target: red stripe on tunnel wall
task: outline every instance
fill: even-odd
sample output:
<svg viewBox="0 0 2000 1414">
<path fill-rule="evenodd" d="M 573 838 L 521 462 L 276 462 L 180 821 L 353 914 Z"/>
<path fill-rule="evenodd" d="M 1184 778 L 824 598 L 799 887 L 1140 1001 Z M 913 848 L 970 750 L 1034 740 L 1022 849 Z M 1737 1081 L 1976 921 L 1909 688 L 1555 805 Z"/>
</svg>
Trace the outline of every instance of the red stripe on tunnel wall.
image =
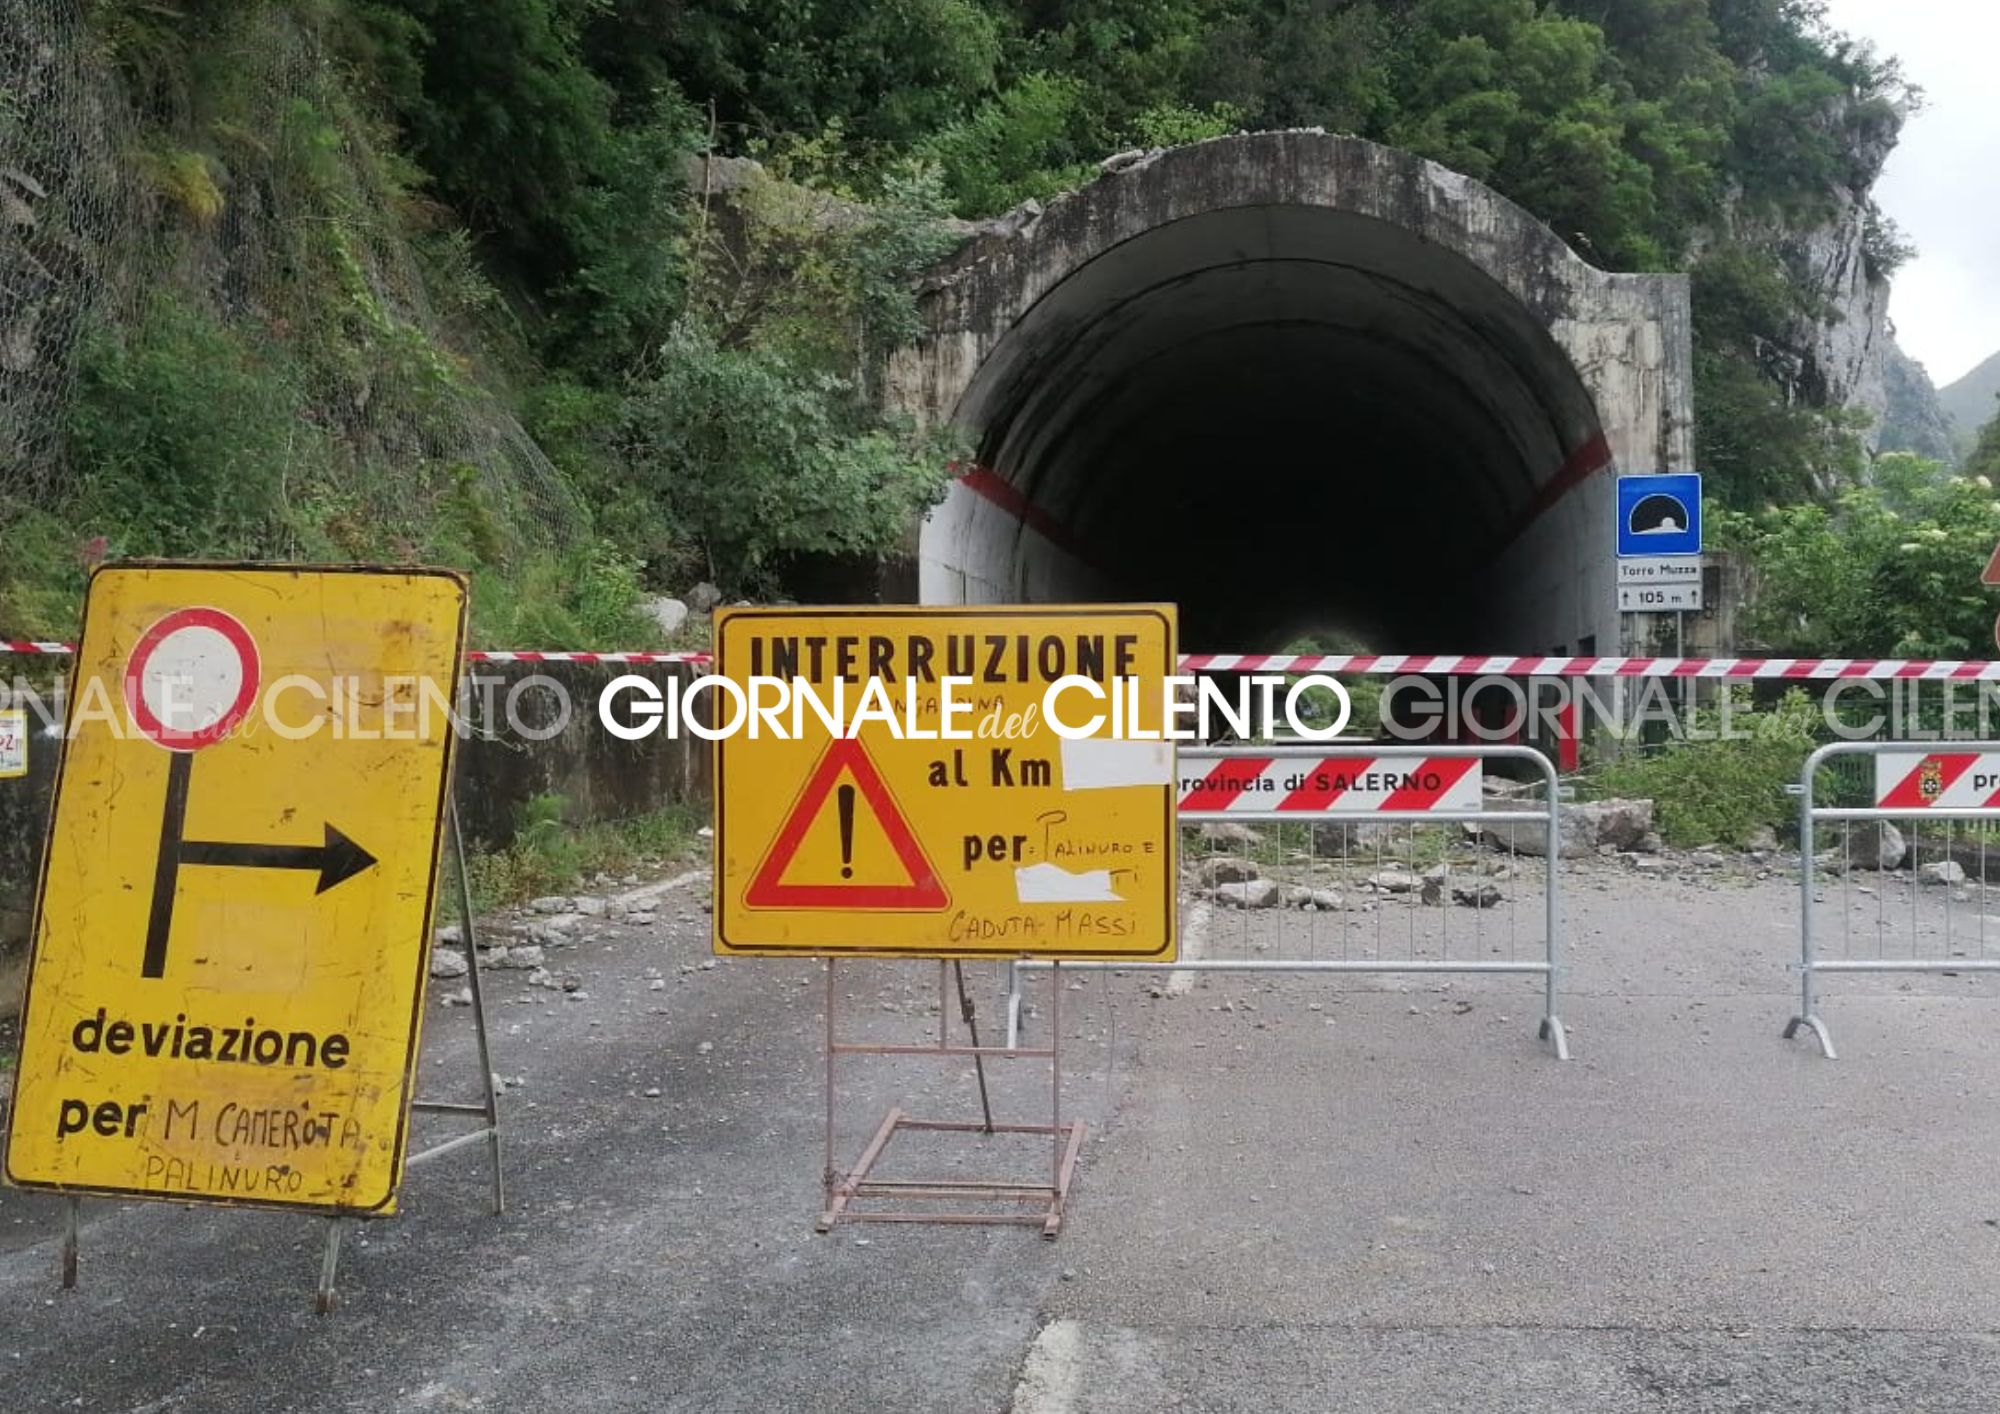
<svg viewBox="0 0 2000 1414">
<path fill-rule="evenodd" d="M 1061 549 L 1087 564 L 1093 563 L 1078 538 L 1057 518 L 1027 497 L 1022 490 L 988 467 L 976 464 L 959 477 L 960 484 L 1011 515 Z"/>
<path fill-rule="evenodd" d="M 1510 544 L 1528 530 L 1535 521 L 1593 475 L 1609 466 L 1612 461 L 1611 449 L 1603 433 L 1599 431 L 1573 450 L 1554 474 L 1539 487 L 1535 495 L 1508 535 L 1506 543 Z"/>
</svg>

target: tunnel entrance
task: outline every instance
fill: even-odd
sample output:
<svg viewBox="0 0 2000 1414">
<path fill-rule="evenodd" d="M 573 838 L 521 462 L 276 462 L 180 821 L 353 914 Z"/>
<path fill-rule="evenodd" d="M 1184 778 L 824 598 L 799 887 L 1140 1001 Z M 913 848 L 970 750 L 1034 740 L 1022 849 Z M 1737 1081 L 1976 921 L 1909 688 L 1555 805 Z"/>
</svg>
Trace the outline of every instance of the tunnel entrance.
<svg viewBox="0 0 2000 1414">
<path fill-rule="evenodd" d="M 1584 264 L 1545 228 L 1485 188 L 1405 153 L 1313 132 L 1243 136 L 1160 153 L 1062 200 L 1024 225 L 976 240 L 943 270 L 925 305 L 930 334 L 891 364 L 891 400 L 922 417 L 955 422 L 977 459 L 918 533 L 918 591 L 926 602 L 1157 598 L 1181 605 L 1184 643 L 1193 651 L 1270 651 L 1301 627 L 1340 623 L 1381 652 L 1479 652 L 1616 651 L 1609 469 L 1672 470 L 1685 461 L 1686 289 L 1679 277 L 1608 276 Z"/>
</svg>

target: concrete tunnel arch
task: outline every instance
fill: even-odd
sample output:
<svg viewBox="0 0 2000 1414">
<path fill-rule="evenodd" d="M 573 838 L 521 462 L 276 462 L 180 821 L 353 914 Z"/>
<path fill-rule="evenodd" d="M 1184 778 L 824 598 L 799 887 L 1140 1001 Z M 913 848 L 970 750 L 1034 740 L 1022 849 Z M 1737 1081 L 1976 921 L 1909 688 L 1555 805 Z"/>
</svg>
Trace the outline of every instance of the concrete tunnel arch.
<svg viewBox="0 0 2000 1414">
<path fill-rule="evenodd" d="M 1621 652 L 1611 535 L 1612 471 L 1678 471 L 1691 467 L 1689 310 L 1685 276 L 1608 274 L 1591 266 L 1524 210 L 1475 181 L 1413 155 L 1351 137 L 1294 131 L 1242 135 L 1146 154 L 1037 212 L 1031 208 L 984 229 L 931 274 L 922 301 L 924 333 L 889 360 L 884 402 L 926 425 L 955 424 L 976 458 L 914 535 L 916 598 L 935 603 L 1164 598 L 1182 605 L 1184 645 L 1196 651 L 1269 650 L 1299 625 L 1346 624 L 1383 652 Z"/>
</svg>

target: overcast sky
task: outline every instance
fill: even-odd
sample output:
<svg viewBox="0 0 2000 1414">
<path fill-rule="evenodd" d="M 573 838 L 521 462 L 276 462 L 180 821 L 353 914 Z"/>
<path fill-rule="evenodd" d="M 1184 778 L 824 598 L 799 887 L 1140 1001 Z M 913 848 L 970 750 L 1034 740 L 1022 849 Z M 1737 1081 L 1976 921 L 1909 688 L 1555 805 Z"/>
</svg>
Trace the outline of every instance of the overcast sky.
<svg viewBox="0 0 2000 1414">
<path fill-rule="evenodd" d="M 1828 0 L 1828 18 L 1836 28 L 1901 58 L 1907 76 L 1925 92 L 1925 107 L 1907 126 L 1875 192 L 1879 203 L 1917 246 L 1920 254 L 1895 275 L 1890 312 L 1902 348 L 1923 363 L 1941 388 L 2000 348 L 2000 0 Z"/>
</svg>

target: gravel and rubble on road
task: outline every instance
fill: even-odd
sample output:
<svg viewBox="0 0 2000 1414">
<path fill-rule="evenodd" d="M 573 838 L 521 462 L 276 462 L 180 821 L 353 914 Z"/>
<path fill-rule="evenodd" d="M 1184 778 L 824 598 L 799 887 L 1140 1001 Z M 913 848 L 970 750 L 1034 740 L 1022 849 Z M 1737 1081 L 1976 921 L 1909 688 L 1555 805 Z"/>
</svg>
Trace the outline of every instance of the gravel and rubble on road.
<svg viewBox="0 0 2000 1414">
<path fill-rule="evenodd" d="M 1777 1036 L 1796 994 L 1799 860 L 1773 840 L 1760 849 L 1590 853 L 1561 863 L 1568 963 L 1562 1001 L 1577 1059 L 1559 1064 L 1534 1039 L 1540 993 L 1528 979 L 1343 973 L 1312 977 L 1112 971 L 1031 982 L 1024 1039 L 1045 1041 L 1051 984 L 1064 987 L 1065 1108 L 1087 1122 L 1082 1168 L 1060 1243 L 1001 1229 L 811 1229 L 820 1201 L 825 970 L 805 960 L 712 957 L 704 870 L 655 881 L 609 881 L 477 921 L 502 1109 L 510 1212 L 486 1216 L 476 1148 L 410 1172 L 400 1217 L 353 1230 L 335 1318 L 308 1312 L 321 1225 L 290 1215 L 88 1202 L 82 1288 L 63 1296 L 52 1285 L 59 1201 L 0 1191 L 0 1364 L 7 1408 L 599 1411 L 1031 1409 L 1053 1387 L 1077 1410 L 1419 1411 L 1504 1373 L 1508 1410 L 1767 1408 L 1866 1409 L 1811 1399 L 1831 1361 L 1926 1410 L 1984 1410 L 2000 1381 L 1990 1111 L 2000 1095 L 1999 981 L 1983 971 L 1837 979 L 1825 1001 L 1846 1057 L 1835 1064 Z M 1185 915 L 1214 948 L 1278 946 L 1317 926 L 1320 946 L 1409 947 L 1411 923 L 1450 924 L 1453 946 L 1502 946 L 1510 914 L 1531 949 L 1547 860 L 1468 868 L 1496 851 L 1469 841 L 1307 885 L 1291 859 L 1190 850 Z M 1987 914 L 1980 876 L 1934 885 L 1901 868 L 1827 870 L 1819 906 L 1893 948 L 1977 955 Z M 838 1162 L 850 1159 L 889 1104 L 977 1115 L 972 1067 L 888 1060 L 842 1064 Z M 926 1037 L 956 1005 L 934 963 L 851 962 L 838 970 L 843 1024 L 876 1041 Z M 418 1070 L 421 1095 L 457 1097 L 479 1073 L 466 1009 L 431 1009 Z M 899 1177 L 1036 1160 L 973 1138 L 902 1157 Z M 990 1066 L 1001 1114 L 1029 1118 L 1046 1100 L 1046 1069 Z M 1262 882 L 1329 898 L 1237 909 L 1203 892 Z M 981 1024 L 998 1024 L 1000 968 L 967 967 Z M 450 1116 L 417 1116 L 418 1146 L 452 1133 Z M 1682 1376 L 1723 1402 L 1656 1394 Z M 431 996 L 470 1000 L 460 975 L 437 981 Z M 1486 907 L 1448 902 L 1459 889 L 1502 893 Z M 440 930 L 439 950 L 466 955 L 465 931 Z"/>
<path fill-rule="evenodd" d="M 1546 825 L 1472 823 L 1441 825 L 1354 820 L 1278 826 L 1215 821 L 1186 832 L 1186 877 L 1191 894 L 1229 908 L 1372 912 L 1397 905 L 1488 909 L 1539 890 L 1546 877 Z M 1772 876 L 1797 866 L 1797 855 L 1781 850 L 1774 832 L 1762 831 L 1741 850 L 1714 844 L 1684 851 L 1666 847 L 1653 827 L 1652 801 L 1610 799 L 1564 807 L 1562 856 L 1569 872 L 1591 875 L 1603 864 L 1630 873 L 1711 881 Z"/>
</svg>

